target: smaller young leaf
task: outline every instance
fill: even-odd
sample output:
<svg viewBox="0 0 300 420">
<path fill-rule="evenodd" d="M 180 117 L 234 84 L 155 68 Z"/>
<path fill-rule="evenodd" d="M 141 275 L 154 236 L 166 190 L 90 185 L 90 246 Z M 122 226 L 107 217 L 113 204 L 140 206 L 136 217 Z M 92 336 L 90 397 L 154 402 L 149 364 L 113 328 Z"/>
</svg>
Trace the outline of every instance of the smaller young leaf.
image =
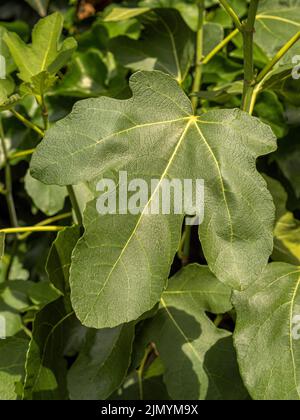
<svg viewBox="0 0 300 420">
<path fill-rule="evenodd" d="M 17 400 L 16 383 L 20 381 L 24 375 L 24 367 L 26 354 L 28 346 L 28 341 L 24 339 L 18 338 L 8 338 L 4 340 L 0 340 L 0 358 L 1 362 L 0 373 L 0 400 Z"/>
<path fill-rule="evenodd" d="M 30 82 L 24 83 L 21 86 L 21 92 L 25 94 L 28 94 L 40 97 L 52 87 L 56 83 L 57 79 L 57 77 L 52 75 L 46 71 L 44 71 L 36 75 L 31 78 Z"/>
<path fill-rule="evenodd" d="M 49 216 L 56 214 L 63 209 L 65 200 L 67 196 L 67 192 L 66 188 L 57 186 L 46 185 L 37 180 L 32 177 L 28 171 L 25 178 L 25 188 L 28 194 L 32 199 L 36 207 L 44 213 Z"/>
<path fill-rule="evenodd" d="M 88 330 L 85 344 L 80 353 L 77 359 L 69 371 L 68 376 L 68 386 L 70 394 L 70 398 L 74 400 L 102 400 L 108 398 L 121 384 L 124 380 L 131 360 L 131 352 L 134 333 L 134 324 L 132 323 L 111 329 L 93 330 L 95 329 Z"/>
<path fill-rule="evenodd" d="M 13 58 L 19 69 L 19 77 L 25 82 L 31 82 L 32 77 L 37 75 L 42 72 L 47 71 L 53 75 L 62 67 L 66 64 L 72 55 L 77 45 L 76 41 L 72 38 L 68 38 L 61 44 L 59 44 L 63 26 L 63 19 L 62 15 L 56 12 L 40 20 L 34 28 L 32 34 L 32 45 L 26 45 L 22 39 L 15 33 L 6 32 L 3 38 L 8 47 Z"/>
</svg>

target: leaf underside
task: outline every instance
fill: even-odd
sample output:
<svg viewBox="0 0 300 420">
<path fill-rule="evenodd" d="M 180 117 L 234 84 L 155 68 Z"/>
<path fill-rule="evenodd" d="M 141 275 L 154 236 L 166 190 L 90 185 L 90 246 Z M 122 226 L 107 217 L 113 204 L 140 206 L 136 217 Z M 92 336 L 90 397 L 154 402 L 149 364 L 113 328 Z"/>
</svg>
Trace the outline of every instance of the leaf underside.
<svg viewBox="0 0 300 420">
<path fill-rule="evenodd" d="M 276 149 L 276 140 L 270 128 L 258 120 L 238 110 L 220 110 L 208 112 L 200 117 L 194 117 L 190 101 L 172 78 L 159 72 L 137 72 L 129 81 L 133 94 L 132 99 L 120 101 L 107 98 L 92 99 L 77 103 L 69 116 L 51 128 L 34 155 L 31 164 L 31 172 L 34 177 L 47 184 L 65 185 L 81 183 L 86 180 L 99 179 L 108 171 L 126 170 L 129 178 L 159 179 L 158 185 L 140 215 L 98 215 L 95 201 L 88 205 L 84 216 L 85 234 L 74 250 L 70 281 L 72 296 L 72 303 L 79 318 L 85 325 L 98 328 L 112 327 L 136 319 L 159 301 L 180 239 L 183 216 L 179 215 L 147 214 L 152 203 L 161 192 L 162 180 L 205 179 L 205 216 L 199 231 L 206 259 L 212 272 L 224 283 L 236 289 L 244 289 L 260 274 L 267 262 L 273 246 L 272 234 L 274 215 L 274 206 L 264 180 L 255 169 L 256 158 Z M 86 284 L 82 288 L 82 278 Z"/>
</svg>

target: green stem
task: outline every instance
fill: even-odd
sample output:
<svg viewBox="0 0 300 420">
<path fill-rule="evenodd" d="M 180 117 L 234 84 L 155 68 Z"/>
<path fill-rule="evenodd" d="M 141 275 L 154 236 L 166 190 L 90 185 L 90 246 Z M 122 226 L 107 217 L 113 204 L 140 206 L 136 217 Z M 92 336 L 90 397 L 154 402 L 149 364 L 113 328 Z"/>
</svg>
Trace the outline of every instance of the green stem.
<svg viewBox="0 0 300 420">
<path fill-rule="evenodd" d="M 62 214 L 61 214 L 47 219 L 42 221 L 35 225 L 35 227 L 42 226 L 46 226 L 56 222 L 59 221 L 72 217 L 72 213 L 70 212 Z M 22 241 L 28 238 L 32 233 L 33 232 L 28 232 L 21 235 L 19 236 L 19 240 Z"/>
<path fill-rule="evenodd" d="M 263 81 L 263 80 L 268 74 L 289 50 L 299 41 L 300 37 L 300 31 L 290 39 L 285 46 L 281 48 L 275 56 L 266 66 L 259 74 L 256 80 L 258 84 L 259 83 Z"/>
<path fill-rule="evenodd" d="M 198 0 L 198 27 L 196 39 L 196 50 L 195 67 L 195 71 L 193 84 L 192 89 L 192 93 L 198 93 L 201 87 L 202 75 L 202 69 L 203 47 L 203 31 L 204 21 L 205 9 L 204 0 Z M 194 111 L 195 115 L 199 104 L 199 99 L 196 95 L 191 98 Z"/>
<path fill-rule="evenodd" d="M 73 186 L 67 186 L 67 188 L 70 200 L 74 211 L 76 216 L 77 222 L 78 225 L 81 226 L 83 225 L 83 221 L 81 211 L 75 194 Z"/>
<path fill-rule="evenodd" d="M 15 110 L 13 109 L 11 109 L 12 114 L 28 128 L 32 129 L 42 137 L 44 137 L 45 133 L 44 131 L 39 128 L 39 127 L 32 123 L 28 120 L 22 115 Z"/>
<path fill-rule="evenodd" d="M 37 149 L 28 149 L 30 150 L 26 150 L 14 153 L 9 156 L 9 160 L 13 160 L 16 159 L 21 158 L 32 155 L 35 151 Z"/>
<path fill-rule="evenodd" d="M 65 229 L 65 226 L 40 226 L 42 227 L 36 226 L 32 226 L 30 227 L 24 227 L 8 228 L 2 229 L 1 228 L 0 233 L 9 234 L 15 234 L 29 232 L 57 232 L 62 230 Z"/>
<path fill-rule="evenodd" d="M 184 237 L 184 241 L 181 258 L 182 266 L 186 266 L 189 262 L 190 250 L 191 240 L 192 226 L 190 225 L 185 225 Z"/>
<path fill-rule="evenodd" d="M 228 14 L 232 19 L 239 31 L 242 31 L 242 24 L 237 14 L 227 1 L 228 0 L 219 0 L 220 3 Z"/>
<path fill-rule="evenodd" d="M 247 91 L 245 95 L 245 102 L 243 102 L 243 109 L 248 112 L 252 116 L 254 109 L 255 105 L 258 95 L 262 89 L 265 81 L 269 74 L 282 58 L 300 39 L 300 31 L 295 35 L 283 46 L 269 63 L 265 67 L 259 74 Z"/>
<path fill-rule="evenodd" d="M 47 131 L 49 127 L 49 117 L 48 108 L 45 99 L 44 95 L 42 95 L 41 100 L 41 106 L 42 114 L 44 125 L 44 130 Z"/>
<path fill-rule="evenodd" d="M 221 51 L 224 47 L 228 45 L 228 44 L 233 38 L 239 34 L 239 30 L 237 29 L 236 29 L 233 31 L 220 43 L 202 60 L 202 63 L 203 65 L 209 63 L 214 56 Z"/>
<path fill-rule="evenodd" d="M 150 344 L 146 349 L 142 360 L 138 370 L 137 369 L 138 382 L 139 386 L 139 390 L 140 400 L 143 400 L 144 398 L 143 387 L 143 377 L 146 365 L 149 357 L 153 350 L 153 348 Z"/>
<path fill-rule="evenodd" d="M 219 327 L 219 326 L 221 323 L 223 319 L 223 315 L 219 315 L 221 314 L 217 315 L 214 321 L 214 325 L 217 327 Z"/>
<path fill-rule="evenodd" d="M 244 83 L 242 105 L 242 109 L 246 112 L 250 112 L 252 99 L 254 88 L 255 81 L 254 78 L 254 60 L 253 56 L 254 46 L 254 34 L 255 30 L 254 28 L 255 22 L 258 6 L 259 0 L 251 0 L 249 8 L 248 17 L 246 22 L 242 26 L 242 30 L 244 45 Z"/>
<path fill-rule="evenodd" d="M 195 71 L 192 89 L 192 94 L 195 94 L 191 99 L 192 104 L 195 116 L 199 105 L 199 98 L 196 94 L 201 90 L 202 74 L 203 44 L 204 40 L 203 37 L 203 33 L 205 13 L 205 0 L 198 0 L 198 27 L 196 39 L 196 48 L 195 67 Z M 188 262 L 190 251 L 191 225 L 186 225 L 185 230 L 183 234 L 183 247 L 181 259 L 182 261 L 182 265 L 186 265 Z"/>
</svg>

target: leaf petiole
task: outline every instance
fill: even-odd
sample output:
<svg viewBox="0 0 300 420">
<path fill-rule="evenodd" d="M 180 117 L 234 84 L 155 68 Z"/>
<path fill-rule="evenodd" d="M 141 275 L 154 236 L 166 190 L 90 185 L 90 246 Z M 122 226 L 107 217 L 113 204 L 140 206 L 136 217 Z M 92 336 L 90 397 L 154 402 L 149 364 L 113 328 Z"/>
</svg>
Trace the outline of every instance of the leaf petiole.
<svg viewBox="0 0 300 420">
<path fill-rule="evenodd" d="M 224 40 L 215 47 L 202 61 L 202 64 L 208 64 L 215 55 L 221 51 L 224 47 L 228 45 L 228 44 L 233 38 L 239 34 L 239 29 L 236 28 L 235 30 L 231 32 L 228 36 L 224 38 Z"/>
<path fill-rule="evenodd" d="M 256 82 L 259 83 L 263 81 L 263 80 L 268 74 L 290 49 L 299 41 L 300 37 L 300 31 L 295 35 L 286 43 L 284 47 L 282 47 L 274 57 L 266 66 L 257 77 Z"/>
<path fill-rule="evenodd" d="M 242 110 L 246 112 L 250 113 L 253 93 L 255 81 L 254 78 L 254 33 L 255 29 L 254 28 L 256 16 L 257 13 L 259 0 L 251 0 L 249 8 L 248 17 L 246 22 L 242 26 L 242 30 L 244 46 L 244 83 L 242 105 Z"/>
<path fill-rule="evenodd" d="M 242 31 L 243 27 L 241 22 L 237 14 L 232 7 L 228 4 L 227 0 L 219 0 L 220 3 L 228 14 L 232 19 L 239 31 Z"/>
<path fill-rule="evenodd" d="M 8 228 L 2 229 L 1 228 L 0 233 L 9 234 L 13 234 L 29 232 L 31 233 L 38 232 L 57 232 L 62 230 L 65 229 L 65 226 L 32 226 L 30 227 L 22 227 Z"/>
<path fill-rule="evenodd" d="M 73 186 L 69 185 L 67 188 L 70 200 L 77 220 L 77 224 L 80 226 L 84 225 L 83 224 L 83 221 L 81 212 L 74 190 Z"/>
<path fill-rule="evenodd" d="M 203 47 L 203 31 L 204 19 L 205 9 L 204 0 L 198 0 L 198 27 L 196 39 L 196 48 L 195 67 L 195 71 L 192 89 L 192 93 L 196 93 L 200 90 L 202 78 L 202 69 Z M 195 95 L 191 99 L 195 115 L 197 110 L 199 102 L 199 98 Z"/>
<path fill-rule="evenodd" d="M 9 160 L 12 160 L 28 156 L 32 155 L 35 151 L 35 149 L 29 149 L 27 150 L 26 150 L 14 153 L 9 156 L 8 155 Z"/>
<path fill-rule="evenodd" d="M 72 213 L 70 212 L 62 214 L 61 214 L 47 219 L 35 225 L 36 227 L 40 226 L 46 226 L 58 221 L 73 217 L 72 216 Z M 21 241 L 27 239 L 27 237 L 31 235 L 32 232 L 26 232 L 19 236 L 19 240 Z"/>
<path fill-rule="evenodd" d="M 42 137 L 44 137 L 45 133 L 43 130 L 36 125 L 31 122 L 25 117 L 19 113 L 14 109 L 11 109 L 12 114 L 28 128 L 32 129 L 34 131 Z"/>
</svg>

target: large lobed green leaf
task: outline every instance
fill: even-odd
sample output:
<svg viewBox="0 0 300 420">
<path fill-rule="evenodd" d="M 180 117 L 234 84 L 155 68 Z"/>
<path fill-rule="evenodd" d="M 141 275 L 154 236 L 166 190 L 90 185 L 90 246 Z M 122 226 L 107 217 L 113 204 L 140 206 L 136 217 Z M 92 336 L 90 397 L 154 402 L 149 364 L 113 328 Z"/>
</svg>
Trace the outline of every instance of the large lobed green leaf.
<svg viewBox="0 0 300 420">
<path fill-rule="evenodd" d="M 235 293 L 234 304 L 237 314 L 237 321 L 235 335 L 235 344 L 237 351 L 239 364 L 244 382 L 253 398 L 257 400 L 300 400 L 300 394 L 300 314 L 300 267 L 282 263 L 271 263 L 260 278 L 243 293 Z"/>
<path fill-rule="evenodd" d="M 276 140 L 270 128 L 258 120 L 238 110 L 218 110 L 209 112 L 199 117 L 194 116 L 190 101 L 172 78 L 159 72 L 138 72 L 131 78 L 132 98 L 124 101 L 102 98 L 79 102 L 69 116 L 55 125 L 49 132 L 33 156 L 31 167 L 32 175 L 44 183 L 60 185 L 75 184 L 98 177 L 110 170 L 127 170 L 129 178 L 159 178 L 158 187 L 138 215 L 98 215 L 95 202 L 90 203 L 85 212 L 85 234 L 75 249 L 71 271 L 72 302 L 78 317 L 87 326 L 99 328 L 112 327 L 136 319 L 159 301 L 174 256 L 178 247 L 183 216 L 146 214 L 152 203 L 159 193 L 164 179 L 205 179 L 205 217 L 199 231 L 205 255 L 211 270 L 220 280 L 236 289 L 244 289 L 259 275 L 265 266 L 272 251 L 273 241 L 272 236 L 274 213 L 274 206 L 265 182 L 256 170 L 255 163 L 258 156 L 272 152 L 276 147 Z"/>
</svg>

